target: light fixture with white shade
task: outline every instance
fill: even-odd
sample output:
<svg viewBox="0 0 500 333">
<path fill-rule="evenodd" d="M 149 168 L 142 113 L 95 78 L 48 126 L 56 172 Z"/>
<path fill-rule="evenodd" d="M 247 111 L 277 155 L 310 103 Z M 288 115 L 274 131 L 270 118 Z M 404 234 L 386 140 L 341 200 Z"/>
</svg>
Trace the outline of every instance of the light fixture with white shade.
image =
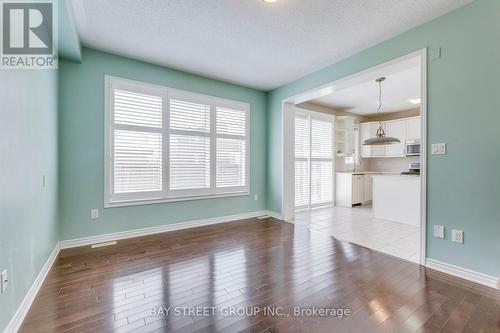
<svg viewBox="0 0 500 333">
<path fill-rule="evenodd" d="M 379 121 L 379 128 L 377 129 L 376 136 L 368 139 L 363 142 L 363 145 L 386 145 L 391 144 L 400 143 L 400 140 L 396 138 L 386 136 L 383 126 L 381 121 Z M 377 114 L 381 111 L 382 105 L 382 83 L 387 78 L 381 77 L 375 80 L 379 85 L 379 106 L 377 110 Z"/>
</svg>

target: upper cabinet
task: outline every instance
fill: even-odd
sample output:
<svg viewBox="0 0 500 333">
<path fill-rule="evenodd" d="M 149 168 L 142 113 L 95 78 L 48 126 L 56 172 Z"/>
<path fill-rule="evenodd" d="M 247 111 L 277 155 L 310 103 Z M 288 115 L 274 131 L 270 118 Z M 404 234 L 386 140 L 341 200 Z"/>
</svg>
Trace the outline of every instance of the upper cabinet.
<svg viewBox="0 0 500 333">
<path fill-rule="evenodd" d="M 386 121 L 386 136 L 394 137 L 400 140 L 400 142 L 395 144 L 385 145 L 386 149 L 385 154 L 389 157 L 398 157 L 405 156 L 405 145 L 407 130 L 407 121 L 399 119 L 397 120 Z"/>
<path fill-rule="evenodd" d="M 354 122 L 354 118 L 346 116 L 337 116 L 335 120 L 335 135 L 336 155 L 339 157 L 352 156 L 355 151 L 355 145 Z"/>
<path fill-rule="evenodd" d="M 408 141 L 419 140 L 421 139 L 421 121 L 420 117 L 416 117 L 414 118 L 409 118 L 407 121 L 407 139 Z"/>
<path fill-rule="evenodd" d="M 367 157 L 371 154 L 371 150 L 369 146 L 365 146 L 361 144 L 370 137 L 370 123 L 360 123 L 359 129 L 360 133 L 360 155 L 363 157 Z"/>
<path fill-rule="evenodd" d="M 400 143 L 376 146 L 366 146 L 362 145 L 363 141 L 369 138 L 376 136 L 376 132 L 380 125 L 380 122 L 369 122 L 360 124 L 360 131 L 361 157 L 405 157 L 405 149 L 406 141 L 416 140 L 420 140 L 420 117 L 411 117 L 413 118 L 408 118 L 385 121 L 382 122 L 383 129 L 385 130 L 387 136 L 395 137 L 400 140 Z"/>
</svg>

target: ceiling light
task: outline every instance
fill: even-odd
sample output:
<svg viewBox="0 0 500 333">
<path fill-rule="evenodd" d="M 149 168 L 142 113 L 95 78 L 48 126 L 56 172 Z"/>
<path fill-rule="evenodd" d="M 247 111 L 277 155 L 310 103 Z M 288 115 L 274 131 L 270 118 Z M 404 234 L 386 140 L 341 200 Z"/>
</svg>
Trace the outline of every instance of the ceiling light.
<svg viewBox="0 0 500 333">
<path fill-rule="evenodd" d="M 276 0 L 262 0 L 267 3 L 272 3 L 278 1 Z"/>
<path fill-rule="evenodd" d="M 379 127 L 376 133 L 376 136 L 368 139 L 363 142 L 363 145 L 386 145 L 391 144 L 400 143 L 400 140 L 396 138 L 386 136 L 383 126 L 381 121 L 379 121 Z M 375 80 L 379 86 L 379 105 L 377 111 L 378 114 L 382 107 L 382 83 L 387 78 L 381 77 Z"/>
<path fill-rule="evenodd" d="M 413 98 L 409 98 L 408 101 L 412 104 L 420 104 L 421 102 L 421 98 L 419 97 L 415 97 Z"/>
</svg>

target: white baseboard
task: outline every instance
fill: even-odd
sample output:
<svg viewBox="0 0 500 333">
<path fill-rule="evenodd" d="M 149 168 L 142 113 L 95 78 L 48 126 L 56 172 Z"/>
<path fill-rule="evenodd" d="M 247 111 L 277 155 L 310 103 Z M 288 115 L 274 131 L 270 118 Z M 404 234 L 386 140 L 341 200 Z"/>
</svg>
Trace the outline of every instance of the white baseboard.
<svg viewBox="0 0 500 333">
<path fill-rule="evenodd" d="M 47 276 L 55 261 L 59 253 L 60 249 L 59 243 L 57 243 L 49 257 L 24 298 L 7 326 L 4 330 L 4 333 L 14 333 L 18 331 L 24 320 L 34 300 Z"/>
<path fill-rule="evenodd" d="M 454 265 L 427 258 L 426 261 L 426 267 L 445 273 L 477 283 L 483 285 L 496 289 L 500 289 L 498 285 L 498 281 L 496 277 L 491 276 Z"/>
<path fill-rule="evenodd" d="M 272 211 L 267 211 L 266 214 L 273 218 L 282 220 L 283 218 L 284 217 L 280 214 Z"/>
<path fill-rule="evenodd" d="M 131 230 L 101 235 L 87 237 L 75 239 L 60 241 L 60 248 L 65 249 L 113 241 L 160 233 L 208 225 L 228 222 L 256 217 L 264 215 L 270 215 L 268 211 L 258 211 L 246 213 L 212 218 L 211 218 L 185 222 L 175 223 L 159 226 Z"/>
</svg>

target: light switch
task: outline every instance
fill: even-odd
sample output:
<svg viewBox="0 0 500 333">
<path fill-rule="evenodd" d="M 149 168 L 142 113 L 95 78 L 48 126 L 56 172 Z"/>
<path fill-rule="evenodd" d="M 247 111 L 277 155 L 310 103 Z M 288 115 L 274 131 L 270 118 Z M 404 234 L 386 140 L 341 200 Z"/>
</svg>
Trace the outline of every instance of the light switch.
<svg viewBox="0 0 500 333">
<path fill-rule="evenodd" d="M 435 61 L 440 59 L 441 57 L 441 47 L 435 47 L 437 48 L 432 48 L 430 52 L 430 57 L 432 61 Z"/>
<path fill-rule="evenodd" d="M 433 155 L 445 155 L 446 153 L 446 143 L 434 143 L 436 144 L 432 144 L 431 149 Z"/>
<path fill-rule="evenodd" d="M 458 243 L 463 244 L 464 242 L 464 238 L 463 231 L 454 229 L 452 229 L 452 241 Z"/>
<path fill-rule="evenodd" d="M 435 238 L 439 238 L 443 239 L 445 238 L 445 234 L 444 233 L 445 229 L 444 226 L 438 225 L 434 225 L 434 231 L 433 229 L 434 236 Z"/>
</svg>

